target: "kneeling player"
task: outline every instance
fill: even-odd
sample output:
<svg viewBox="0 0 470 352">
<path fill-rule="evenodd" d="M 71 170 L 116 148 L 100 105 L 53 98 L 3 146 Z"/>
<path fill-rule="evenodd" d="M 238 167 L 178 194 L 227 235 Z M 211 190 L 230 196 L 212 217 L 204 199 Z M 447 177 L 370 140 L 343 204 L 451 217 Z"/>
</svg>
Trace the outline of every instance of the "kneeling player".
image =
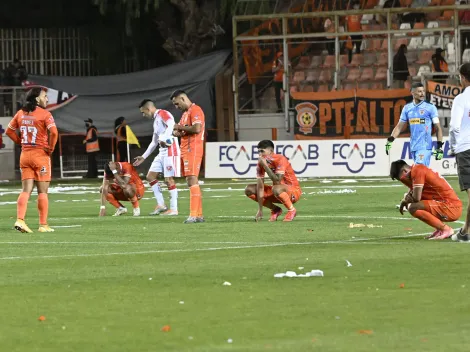
<svg viewBox="0 0 470 352">
<path fill-rule="evenodd" d="M 446 180 L 436 172 L 422 164 L 409 165 L 403 160 L 398 160 L 391 163 L 390 175 L 393 180 L 397 179 L 410 188 L 410 192 L 405 196 L 400 205 L 400 211 L 403 216 L 403 210 L 406 206 L 412 216 L 419 219 L 435 229 L 433 233 L 425 238 L 439 240 L 451 237 L 453 233 L 453 229 L 442 222 L 452 222 L 458 220 L 462 212 L 462 203 L 455 192 Z"/>
<path fill-rule="evenodd" d="M 257 184 L 251 184 L 246 187 L 245 194 L 253 200 L 258 202 L 259 208 L 255 218 L 256 222 L 263 218 L 263 206 L 271 209 L 271 215 L 269 221 L 276 221 L 278 217 L 282 214 L 282 209 L 273 203 L 281 203 L 286 207 L 288 211 L 283 221 L 289 222 L 293 220 L 296 215 L 296 208 L 292 205 L 298 201 L 302 193 L 300 186 L 290 163 L 286 157 L 274 153 L 274 145 L 272 141 L 268 140 L 263 140 L 258 143 L 258 147 L 259 159 L 257 167 Z M 273 183 L 272 186 L 264 184 L 264 179 L 266 173 Z"/>
<path fill-rule="evenodd" d="M 100 188 L 101 196 L 101 201 L 100 216 L 104 216 L 106 212 L 105 207 L 106 200 L 113 205 L 116 209 L 114 216 L 118 216 L 127 213 L 127 209 L 119 201 L 129 201 L 132 203 L 134 216 L 140 216 L 139 200 L 144 196 L 144 186 L 134 167 L 129 162 L 109 162 L 105 167 L 105 173 L 102 187 Z M 112 179 L 115 182 L 111 183 Z"/>
</svg>

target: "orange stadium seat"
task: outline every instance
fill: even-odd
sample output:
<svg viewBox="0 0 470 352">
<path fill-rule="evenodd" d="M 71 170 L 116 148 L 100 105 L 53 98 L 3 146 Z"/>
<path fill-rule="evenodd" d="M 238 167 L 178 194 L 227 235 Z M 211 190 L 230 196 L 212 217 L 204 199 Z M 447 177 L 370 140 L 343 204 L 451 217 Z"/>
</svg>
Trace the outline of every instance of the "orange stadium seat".
<svg viewBox="0 0 470 352">
<path fill-rule="evenodd" d="M 375 65 L 378 66 L 387 66 L 388 64 L 388 53 L 386 52 L 382 52 L 384 53 L 381 53 L 378 60 Z"/>
<path fill-rule="evenodd" d="M 314 89 L 312 85 L 304 85 L 301 89 L 302 92 L 314 92 Z"/>
<path fill-rule="evenodd" d="M 348 60 L 348 55 L 340 55 L 340 61 L 339 66 L 340 68 L 344 67 L 348 64 L 349 58 Z"/>
<path fill-rule="evenodd" d="M 376 63 L 377 57 L 375 53 L 368 53 L 364 55 L 364 61 L 363 66 L 368 66 L 372 65 Z"/>
<path fill-rule="evenodd" d="M 373 68 L 371 67 L 365 67 L 363 70 L 359 79 L 360 81 L 364 81 L 373 80 L 374 76 Z"/>
<path fill-rule="evenodd" d="M 326 70 L 322 70 L 319 77 L 319 82 L 328 82 L 332 80 L 332 72 L 328 69 L 324 69 Z"/>
<path fill-rule="evenodd" d="M 298 84 L 305 80 L 305 72 L 303 71 L 297 71 L 294 73 L 293 82 L 296 84 Z"/>
<path fill-rule="evenodd" d="M 361 75 L 359 68 L 350 68 L 347 76 L 346 81 L 354 81 L 352 82 L 359 80 L 359 79 Z"/>
<path fill-rule="evenodd" d="M 362 65 L 364 61 L 364 57 L 363 54 L 354 54 L 352 58 L 351 63 L 348 64 L 349 67 L 355 67 L 360 66 Z"/>
<path fill-rule="evenodd" d="M 437 19 L 441 20 L 446 21 L 450 21 L 453 18 L 454 12 L 453 10 L 445 10 L 447 11 L 443 11 L 442 15 Z M 442 23 L 441 26 L 444 26 Z"/>
<path fill-rule="evenodd" d="M 324 84 L 325 85 L 319 85 L 317 89 L 317 92 L 328 92 L 329 90 L 329 89 L 328 85 Z"/>
<path fill-rule="evenodd" d="M 431 0 L 430 4 L 428 5 L 431 6 L 440 6 L 441 2 L 441 0 Z"/>
<path fill-rule="evenodd" d="M 388 49 L 388 39 L 384 39 L 382 42 L 381 46 L 381 50 L 383 51 L 387 51 Z"/>
<path fill-rule="evenodd" d="M 306 69 L 310 67 L 310 57 L 308 56 L 301 56 L 298 63 L 296 67 L 296 69 Z"/>
<path fill-rule="evenodd" d="M 311 70 L 307 72 L 307 75 L 305 80 L 308 82 L 315 82 L 319 79 L 320 73 L 322 71 L 318 70 Z"/>
<path fill-rule="evenodd" d="M 370 84 L 368 83 L 362 82 L 364 83 L 360 83 L 359 85 L 359 89 L 368 89 L 370 88 Z"/>
<path fill-rule="evenodd" d="M 379 67 L 377 70 L 375 77 L 376 82 L 377 81 L 386 80 L 387 78 L 387 68 L 385 67 Z"/>
<path fill-rule="evenodd" d="M 379 90 L 383 89 L 384 86 L 382 82 L 376 82 L 371 85 L 371 89 L 375 90 Z"/>
<path fill-rule="evenodd" d="M 351 90 L 355 89 L 356 85 L 355 83 L 347 83 L 343 85 L 342 89 L 345 90 Z"/>
<path fill-rule="evenodd" d="M 425 50 L 420 53 L 420 57 L 419 58 L 416 62 L 418 64 L 429 64 L 429 63 L 431 60 L 433 53 L 433 51 L 429 50 Z"/>
<path fill-rule="evenodd" d="M 298 86 L 294 85 L 290 86 L 290 93 L 298 92 L 299 90 L 298 91 Z"/>
<path fill-rule="evenodd" d="M 453 5 L 455 4 L 455 0 L 442 0 L 440 5 L 443 6 Z"/>
<path fill-rule="evenodd" d="M 335 67 L 335 56 L 333 55 L 327 55 L 321 67 L 326 68 L 330 68 Z"/>
<path fill-rule="evenodd" d="M 397 40 L 396 40 L 395 44 L 394 48 L 395 46 L 395 51 L 397 51 L 398 50 L 400 46 L 404 44 L 404 45 L 408 46 L 408 39 L 406 38 L 401 38 Z"/>
<path fill-rule="evenodd" d="M 311 60 L 310 67 L 311 68 L 319 68 L 322 62 L 322 58 L 321 55 L 316 55 L 318 56 L 313 56 Z"/>
<path fill-rule="evenodd" d="M 418 22 L 414 25 L 413 29 L 424 29 L 425 27 L 425 26 L 424 22 Z M 421 34 L 421 32 L 416 32 L 414 33 L 409 33 L 409 35 L 414 36 L 420 36 Z"/>
<path fill-rule="evenodd" d="M 381 39 L 372 39 L 367 42 L 371 43 L 369 44 L 366 50 L 369 51 L 373 51 L 375 52 L 381 49 L 382 41 Z"/>
<path fill-rule="evenodd" d="M 411 77 L 416 77 L 417 75 L 417 71 L 415 66 L 409 66 L 409 73 Z"/>
<path fill-rule="evenodd" d="M 407 80 L 407 81 L 404 82 L 404 88 L 409 89 L 411 89 L 411 82 Z"/>
</svg>

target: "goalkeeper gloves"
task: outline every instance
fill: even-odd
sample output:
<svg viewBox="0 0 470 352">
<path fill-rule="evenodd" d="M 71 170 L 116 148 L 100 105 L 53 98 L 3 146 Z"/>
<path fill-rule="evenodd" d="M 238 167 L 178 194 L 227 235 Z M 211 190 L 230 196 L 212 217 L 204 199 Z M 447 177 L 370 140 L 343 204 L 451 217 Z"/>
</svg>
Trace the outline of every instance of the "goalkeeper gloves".
<svg viewBox="0 0 470 352">
<path fill-rule="evenodd" d="M 438 141 L 437 144 L 437 150 L 436 148 L 434 152 L 435 158 L 435 160 L 441 160 L 443 158 L 444 154 L 444 153 L 442 149 L 444 143 L 442 141 Z"/>
<path fill-rule="evenodd" d="M 395 139 L 393 136 L 389 136 L 391 137 L 388 137 L 387 142 L 385 146 L 386 154 L 389 155 L 389 152 L 392 146 L 392 144 Z"/>
</svg>

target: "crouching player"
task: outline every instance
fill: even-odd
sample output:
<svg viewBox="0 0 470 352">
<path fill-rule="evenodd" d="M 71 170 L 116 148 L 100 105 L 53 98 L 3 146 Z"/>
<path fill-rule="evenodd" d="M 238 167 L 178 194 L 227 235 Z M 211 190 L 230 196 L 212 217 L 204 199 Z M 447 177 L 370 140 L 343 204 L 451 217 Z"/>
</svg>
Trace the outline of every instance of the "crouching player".
<svg viewBox="0 0 470 352">
<path fill-rule="evenodd" d="M 293 220 L 296 215 L 296 210 L 293 204 L 299 200 L 302 192 L 298 181 L 290 163 L 286 157 L 274 153 L 274 145 L 272 141 L 268 140 L 263 140 L 258 143 L 259 160 L 257 167 L 257 184 L 251 184 L 246 187 L 245 194 L 251 199 L 258 202 L 259 208 L 255 218 L 256 222 L 263 218 L 263 206 L 271 209 L 271 215 L 269 221 L 276 221 L 278 217 L 282 214 L 282 209 L 273 203 L 281 203 L 288 209 L 287 213 L 283 220 L 289 222 Z M 264 179 L 266 173 L 272 181 L 273 185 L 264 185 Z"/>
<path fill-rule="evenodd" d="M 400 205 L 400 211 L 403 216 L 403 210 L 406 206 L 412 216 L 424 222 L 435 229 L 433 233 L 425 238 L 439 240 L 450 238 L 453 234 L 453 229 L 442 222 L 452 222 L 458 220 L 462 212 L 462 203 L 455 192 L 446 180 L 436 172 L 422 164 L 409 165 L 403 160 L 398 160 L 391 163 L 390 175 L 393 180 L 397 179 L 410 188 L 410 192 L 405 196 Z"/>
<path fill-rule="evenodd" d="M 119 216 L 128 212 L 127 210 L 120 201 L 131 201 L 133 208 L 133 216 L 140 216 L 139 200 L 144 196 L 144 186 L 134 167 L 129 162 L 114 162 L 110 161 L 105 167 L 105 172 L 102 186 L 100 187 L 101 199 L 100 216 L 106 216 L 106 200 L 113 205 L 116 209 L 114 216 Z"/>
</svg>

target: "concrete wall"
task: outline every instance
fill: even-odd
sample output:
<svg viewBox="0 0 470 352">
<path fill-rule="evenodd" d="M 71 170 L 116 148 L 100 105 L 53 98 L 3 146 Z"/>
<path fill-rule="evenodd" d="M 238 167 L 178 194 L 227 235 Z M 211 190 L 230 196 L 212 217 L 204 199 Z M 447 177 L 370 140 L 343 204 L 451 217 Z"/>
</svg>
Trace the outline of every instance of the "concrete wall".
<svg viewBox="0 0 470 352">
<path fill-rule="evenodd" d="M 2 137 L 2 145 L 0 145 L 0 180 L 11 180 L 15 179 L 15 164 L 14 143 L 6 136 L 5 131 L 11 118 L 12 117 L 0 117 L 0 134 Z"/>
<path fill-rule="evenodd" d="M 266 114 L 247 114 L 239 115 L 239 122 L 238 141 L 259 141 L 265 139 L 272 139 L 272 129 L 277 128 L 277 140 L 294 140 L 294 135 L 293 130 L 294 124 L 293 117 L 291 117 L 290 132 L 286 132 L 284 114 L 278 113 L 270 113 Z"/>
</svg>

